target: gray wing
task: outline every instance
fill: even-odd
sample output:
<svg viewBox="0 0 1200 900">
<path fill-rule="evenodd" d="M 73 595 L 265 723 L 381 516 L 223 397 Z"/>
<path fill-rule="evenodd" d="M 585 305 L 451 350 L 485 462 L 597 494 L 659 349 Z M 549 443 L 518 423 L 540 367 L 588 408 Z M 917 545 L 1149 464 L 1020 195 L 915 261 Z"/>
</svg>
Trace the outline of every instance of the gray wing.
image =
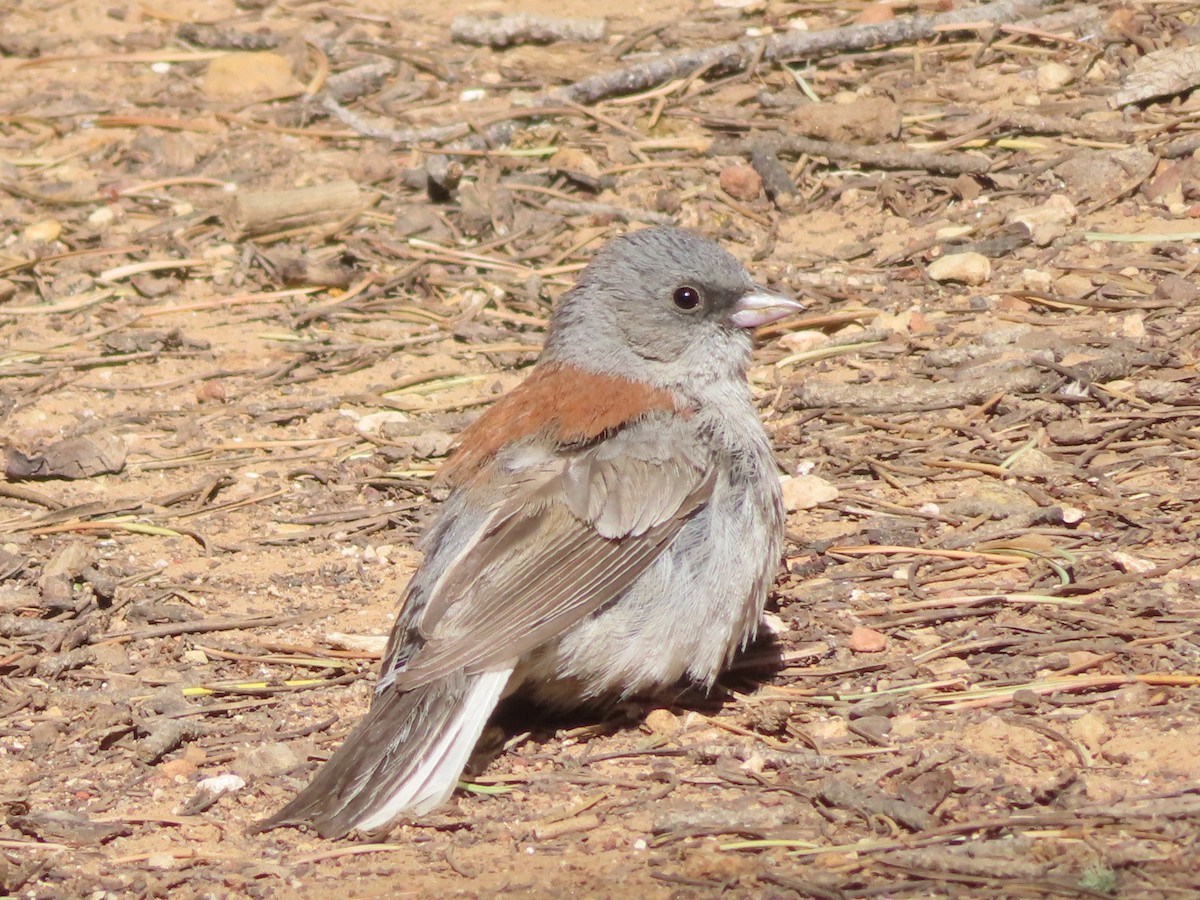
<svg viewBox="0 0 1200 900">
<path fill-rule="evenodd" d="M 460 670 L 470 674 L 508 665 L 620 596 L 654 561 L 684 525 L 710 499 L 716 475 L 710 459 L 699 448 L 685 424 L 650 419 L 577 452 L 520 460 L 535 474 L 514 479 L 515 489 L 498 504 L 464 552 L 448 562 L 422 599 L 409 595 L 408 603 L 420 602 L 420 609 L 407 608 L 397 624 L 381 682 L 405 691 Z"/>
</svg>

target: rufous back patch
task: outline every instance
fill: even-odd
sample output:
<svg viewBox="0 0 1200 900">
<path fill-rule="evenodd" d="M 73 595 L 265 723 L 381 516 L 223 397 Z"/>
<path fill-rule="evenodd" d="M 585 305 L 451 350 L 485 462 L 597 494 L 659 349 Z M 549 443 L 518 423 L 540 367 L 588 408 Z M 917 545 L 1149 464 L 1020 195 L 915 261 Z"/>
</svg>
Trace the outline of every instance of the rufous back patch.
<svg viewBox="0 0 1200 900">
<path fill-rule="evenodd" d="M 438 480 L 454 485 L 463 483 L 486 465 L 505 444 L 542 433 L 560 445 L 592 440 L 656 409 L 675 410 L 679 408 L 669 391 L 617 376 L 599 374 L 558 363 L 538 365 L 526 380 L 491 407 L 461 434 L 458 445 L 438 474 Z"/>
</svg>

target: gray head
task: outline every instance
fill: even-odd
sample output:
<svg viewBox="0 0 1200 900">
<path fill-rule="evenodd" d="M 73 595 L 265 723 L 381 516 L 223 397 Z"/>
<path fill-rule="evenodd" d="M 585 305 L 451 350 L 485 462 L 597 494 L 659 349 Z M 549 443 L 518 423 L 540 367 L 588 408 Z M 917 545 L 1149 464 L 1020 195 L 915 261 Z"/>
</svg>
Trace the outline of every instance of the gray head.
<svg viewBox="0 0 1200 900">
<path fill-rule="evenodd" d="M 713 379 L 744 371 L 751 347 L 746 331 L 804 308 L 800 304 L 757 286 L 734 256 L 707 239 L 679 229 L 660 227 L 630 233 L 606 244 L 583 271 L 574 287 L 562 298 L 551 320 L 543 357 L 607 374 L 623 375 L 667 386 L 689 383 L 710 373 Z"/>
</svg>

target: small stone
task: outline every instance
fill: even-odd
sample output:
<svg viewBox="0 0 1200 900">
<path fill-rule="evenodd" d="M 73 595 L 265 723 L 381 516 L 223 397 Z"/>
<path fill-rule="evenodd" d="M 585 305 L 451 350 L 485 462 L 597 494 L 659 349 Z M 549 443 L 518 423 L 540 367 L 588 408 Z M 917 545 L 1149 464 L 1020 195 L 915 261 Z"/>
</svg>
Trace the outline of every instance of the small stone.
<svg viewBox="0 0 1200 900">
<path fill-rule="evenodd" d="M 1110 736 L 1110 730 L 1103 717 L 1094 712 L 1089 712 L 1070 724 L 1070 731 L 1073 737 L 1085 745 L 1088 749 L 1094 753 L 1098 752 Z"/>
<path fill-rule="evenodd" d="M 1037 85 L 1042 90 L 1048 92 L 1061 90 L 1071 83 L 1074 77 L 1072 70 L 1067 66 L 1058 62 L 1048 62 L 1039 67 L 1036 74 Z"/>
<path fill-rule="evenodd" d="M 762 179 L 753 167 L 746 165 L 731 165 L 722 170 L 719 177 L 720 188 L 735 199 L 745 202 L 753 201 L 762 194 Z"/>
<path fill-rule="evenodd" d="M 815 475 L 800 475 L 781 478 L 781 487 L 785 509 L 790 512 L 798 510 L 813 508 L 824 502 L 830 502 L 838 497 L 838 489 L 831 483 Z"/>
<path fill-rule="evenodd" d="M 1040 706 L 1042 702 L 1041 696 L 1034 691 L 1029 689 L 1020 689 L 1013 693 L 1013 704 L 1018 707 L 1022 707 L 1028 709 L 1034 709 Z"/>
<path fill-rule="evenodd" d="M 1066 226 L 1075 221 L 1079 211 L 1065 194 L 1054 194 L 1038 205 L 1017 210 L 1005 217 L 1008 223 L 1024 225 L 1029 232 L 1032 239 L 1037 246 L 1047 246 L 1058 238 L 1066 234 Z"/>
<path fill-rule="evenodd" d="M 1048 477 L 1062 470 L 1062 465 L 1052 459 L 1045 453 L 1035 448 L 1030 448 L 1017 456 L 1010 467 L 1010 471 L 1016 475 L 1042 477 Z"/>
<path fill-rule="evenodd" d="M 1062 519 L 1065 525 L 1073 525 L 1083 521 L 1086 516 L 1085 511 L 1079 508 L 1065 505 L 1062 509 Z"/>
<path fill-rule="evenodd" d="M 908 327 L 909 333 L 916 334 L 928 333 L 936 331 L 935 327 L 924 314 L 918 311 L 914 311 L 909 318 Z"/>
<path fill-rule="evenodd" d="M 114 643 L 107 644 L 101 643 L 92 648 L 94 665 L 101 669 L 120 671 L 131 664 L 128 651 L 122 645 Z"/>
<path fill-rule="evenodd" d="M 236 774 L 224 774 L 205 778 L 198 783 L 197 788 L 212 795 L 219 796 L 223 794 L 240 790 L 246 786 L 245 780 Z"/>
<path fill-rule="evenodd" d="M 879 631 L 863 626 L 857 626 L 852 630 L 848 643 L 850 650 L 861 653 L 872 653 L 881 652 L 887 648 L 887 636 Z"/>
<path fill-rule="evenodd" d="M 682 208 L 682 200 L 680 196 L 677 192 L 666 189 L 662 189 L 656 192 L 653 205 L 656 210 L 673 216 L 679 212 Z"/>
<path fill-rule="evenodd" d="M 676 735 L 681 731 L 682 725 L 678 717 L 666 709 L 659 708 L 650 711 L 645 718 L 644 723 L 655 733 L 670 737 Z"/>
<path fill-rule="evenodd" d="M 406 413 L 395 410 L 388 410 L 367 414 L 357 418 L 357 430 L 362 433 L 374 437 L 381 437 L 392 438 L 398 433 L 403 433 L 404 426 L 411 421 L 411 417 Z"/>
<path fill-rule="evenodd" d="M 1139 682 L 1119 689 L 1116 694 L 1116 705 L 1118 709 L 1125 711 L 1142 711 L 1148 708 L 1153 691 L 1149 685 Z"/>
<path fill-rule="evenodd" d="M 280 742 L 270 742 L 251 748 L 240 756 L 232 765 L 237 776 L 244 778 L 251 778 L 281 774 L 294 768 L 301 762 L 296 753 L 288 744 Z"/>
<path fill-rule="evenodd" d="M 1055 280 L 1054 284 L 1055 288 L 1061 296 L 1074 299 L 1086 296 L 1094 291 L 1094 286 L 1088 277 L 1074 273 L 1068 273 Z"/>
<path fill-rule="evenodd" d="M 25 228 L 21 235 L 25 241 L 33 243 L 49 243 L 57 240 L 62 231 L 62 223 L 56 220 L 50 219 L 34 223 Z"/>
<path fill-rule="evenodd" d="M 162 775 L 170 779 L 174 779 L 178 777 L 187 777 L 193 774 L 197 771 L 196 765 L 186 758 L 175 758 L 162 763 L 157 767 L 157 771 Z"/>
<path fill-rule="evenodd" d="M 986 283 L 991 278 L 991 261 L 980 253 L 966 252 L 942 256 L 930 263 L 926 270 L 930 278 L 939 282 L 956 282 L 976 286 Z"/>
<path fill-rule="evenodd" d="M 1049 293 L 1053 284 L 1053 278 L 1049 273 L 1042 270 L 1027 268 L 1022 270 L 1021 275 L 1021 281 L 1027 289 Z"/>
<path fill-rule="evenodd" d="M 824 719 L 817 719 L 807 724 L 806 732 L 819 741 L 829 741 L 841 739 L 848 735 L 848 720 L 841 716 L 832 716 Z"/>
<path fill-rule="evenodd" d="M 1125 573 L 1144 574 L 1155 569 L 1157 565 L 1152 561 L 1138 557 L 1125 551 L 1114 551 L 1109 554 L 1114 563 Z"/>
<path fill-rule="evenodd" d="M 1122 333 L 1124 337 L 1136 340 L 1146 337 L 1146 332 L 1143 315 L 1136 313 L 1130 313 L 1123 318 L 1122 323 Z"/>
<path fill-rule="evenodd" d="M 891 732 L 894 739 L 901 740 L 912 738 L 921 733 L 924 729 L 926 724 L 921 714 L 902 713 L 892 717 L 891 722 L 892 728 Z"/>
<path fill-rule="evenodd" d="M 57 740 L 59 732 L 57 727 L 51 722 L 39 722 L 32 727 L 28 733 L 30 753 L 40 756 L 52 748 Z"/>
<path fill-rule="evenodd" d="M 744 762 L 740 764 L 739 769 L 757 774 L 761 774 L 764 770 L 766 765 L 766 759 L 759 753 L 752 753 Z"/>
<path fill-rule="evenodd" d="M 951 656 L 929 661 L 921 667 L 938 677 L 948 677 L 962 674 L 970 670 L 970 666 L 962 657 Z"/>
<path fill-rule="evenodd" d="M 196 400 L 201 403 L 212 401 L 213 402 L 225 403 L 227 399 L 225 389 L 222 382 L 218 379 L 209 379 L 202 383 L 196 390 Z"/>
<path fill-rule="evenodd" d="M 1004 296 L 997 302 L 996 307 L 998 311 L 1014 313 L 1027 313 L 1032 309 L 1032 305 L 1026 301 L 1016 297 L 1008 296 Z"/>
<path fill-rule="evenodd" d="M 559 148 L 546 163 L 549 168 L 565 175 L 569 178 L 595 189 L 599 186 L 602 180 L 602 171 L 598 162 L 589 154 L 579 148 L 567 146 Z"/>
<path fill-rule="evenodd" d="M 109 225 L 115 220 L 116 214 L 112 207 L 108 206 L 104 206 L 96 209 L 87 217 L 88 224 L 96 228 L 102 228 Z"/>
<path fill-rule="evenodd" d="M 864 733 L 871 738 L 877 741 L 883 741 L 891 731 L 891 721 L 885 716 L 872 715 L 862 717 L 856 720 L 856 727 L 859 733 Z"/>
<path fill-rule="evenodd" d="M 365 634 L 350 634 L 338 632 L 327 632 L 324 638 L 333 648 L 382 655 L 388 642 L 388 635 L 384 634 L 375 635 Z"/>
<path fill-rule="evenodd" d="M 806 352 L 826 346 L 831 342 L 831 337 L 822 332 L 813 330 L 800 330 L 782 335 L 779 339 L 779 344 L 790 353 L 799 353 Z"/>
</svg>

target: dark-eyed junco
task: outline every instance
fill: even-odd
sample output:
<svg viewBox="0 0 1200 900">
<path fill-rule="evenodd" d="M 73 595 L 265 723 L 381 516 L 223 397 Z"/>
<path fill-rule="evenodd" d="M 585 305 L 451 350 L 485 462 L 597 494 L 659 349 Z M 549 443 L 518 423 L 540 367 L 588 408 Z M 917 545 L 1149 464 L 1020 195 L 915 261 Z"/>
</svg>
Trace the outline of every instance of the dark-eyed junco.
<svg viewBox="0 0 1200 900">
<path fill-rule="evenodd" d="M 302 792 L 261 827 L 310 823 L 325 837 L 381 832 L 401 816 L 426 813 L 447 800 L 498 701 L 516 691 L 559 707 L 642 694 L 687 680 L 710 686 L 734 654 L 752 638 L 781 555 L 783 513 L 776 467 L 745 380 L 751 345 L 747 331 L 804 307 L 755 285 L 733 256 L 704 238 L 673 228 L 652 228 L 617 238 L 602 249 L 556 308 L 541 357 L 528 378 L 469 427 L 439 476 L 453 489 L 423 541 L 424 561 L 413 577 L 385 654 L 372 706 L 366 716 Z"/>
</svg>

